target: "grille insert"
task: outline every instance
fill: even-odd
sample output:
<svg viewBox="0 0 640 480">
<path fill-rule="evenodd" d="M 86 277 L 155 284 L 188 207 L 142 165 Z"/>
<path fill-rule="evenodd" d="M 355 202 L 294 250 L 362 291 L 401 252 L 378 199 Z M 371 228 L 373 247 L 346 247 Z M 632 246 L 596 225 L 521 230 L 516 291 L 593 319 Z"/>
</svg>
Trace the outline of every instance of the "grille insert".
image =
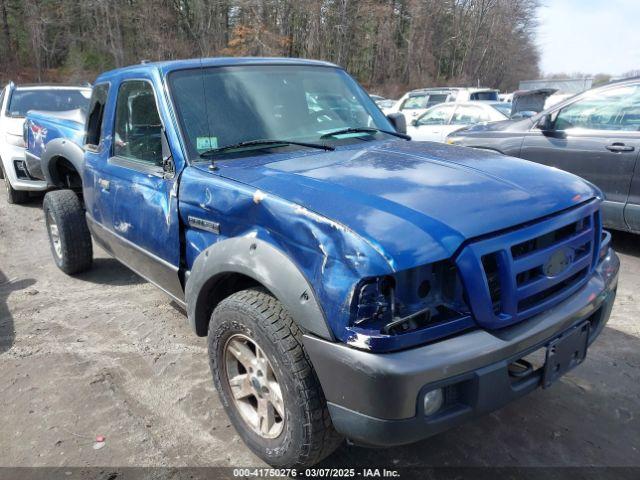
<svg viewBox="0 0 640 480">
<path fill-rule="evenodd" d="M 563 300 L 580 288 L 589 277 L 601 240 L 601 227 L 598 215 L 598 201 L 591 201 L 561 213 L 507 232 L 473 242 L 463 249 L 456 260 L 463 278 L 473 275 L 484 277 L 485 281 L 481 287 L 469 282 L 469 303 L 477 323 L 488 328 L 498 328 L 512 324 L 542 312 Z"/>
<path fill-rule="evenodd" d="M 554 285 L 549 288 L 537 293 L 518 302 L 518 311 L 525 311 L 546 300 L 561 292 L 567 288 L 572 286 L 576 281 L 578 281 L 586 275 L 587 269 L 585 268 L 572 276 Z"/>
</svg>

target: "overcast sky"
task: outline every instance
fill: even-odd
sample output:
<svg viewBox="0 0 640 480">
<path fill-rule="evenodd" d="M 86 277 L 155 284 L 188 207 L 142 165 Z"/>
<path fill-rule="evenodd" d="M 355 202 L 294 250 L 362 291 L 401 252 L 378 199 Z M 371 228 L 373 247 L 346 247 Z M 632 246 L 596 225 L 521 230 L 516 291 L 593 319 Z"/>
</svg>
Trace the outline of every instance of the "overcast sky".
<svg viewBox="0 0 640 480">
<path fill-rule="evenodd" d="M 568 73 L 581 72 L 594 74 L 599 73 L 620 74 L 630 70 L 640 69 L 640 0 L 543 0 L 544 6 L 540 8 L 539 15 L 538 41 L 541 53 L 541 68 L 543 73 Z"/>
</svg>

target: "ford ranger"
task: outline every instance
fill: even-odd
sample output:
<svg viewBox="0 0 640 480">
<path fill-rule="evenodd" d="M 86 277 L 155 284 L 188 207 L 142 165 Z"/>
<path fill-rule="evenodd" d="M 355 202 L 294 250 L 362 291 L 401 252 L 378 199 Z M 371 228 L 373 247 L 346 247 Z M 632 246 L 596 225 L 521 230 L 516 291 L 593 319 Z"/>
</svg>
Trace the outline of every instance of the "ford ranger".
<svg viewBox="0 0 640 480">
<path fill-rule="evenodd" d="M 79 187 L 48 192 L 43 205 L 53 258 L 62 270 L 73 275 L 92 266 L 92 241 L 185 306 L 193 332 L 206 337 L 213 381 L 229 418 L 246 444 L 271 466 L 312 465 L 330 453 L 344 438 L 368 446 L 402 445 L 426 438 L 553 382 L 580 363 L 609 318 L 616 291 L 619 263 L 600 220 L 601 191 L 574 175 L 499 154 L 461 147 L 409 141 L 400 115 L 385 117 L 355 80 L 337 66 L 324 62 L 291 59 L 223 58 L 148 63 L 107 72 L 97 77 L 87 118 Z"/>
</svg>

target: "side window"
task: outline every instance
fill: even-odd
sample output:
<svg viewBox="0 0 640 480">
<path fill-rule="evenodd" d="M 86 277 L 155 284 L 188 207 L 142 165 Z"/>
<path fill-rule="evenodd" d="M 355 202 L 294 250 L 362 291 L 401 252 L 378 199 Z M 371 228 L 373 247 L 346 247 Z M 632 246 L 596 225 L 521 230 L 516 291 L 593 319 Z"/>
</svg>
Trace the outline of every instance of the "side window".
<svg viewBox="0 0 640 480">
<path fill-rule="evenodd" d="M 162 144 L 161 140 L 162 130 L 161 123 L 156 103 L 152 85 L 145 81 L 134 80 L 123 82 L 119 89 L 117 98 L 115 120 L 113 148 L 113 155 L 158 166 L 162 166 Z"/>
<path fill-rule="evenodd" d="M 451 120 L 450 124 L 455 125 L 469 125 L 477 123 L 484 121 L 486 116 L 482 109 L 478 107 L 465 105 L 467 106 L 458 106 Z"/>
<path fill-rule="evenodd" d="M 102 139 L 102 126 L 105 106 L 108 94 L 109 86 L 108 84 L 100 84 L 93 87 L 86 123 L 86 129 L 85 146 L 96 151 L 98 149 Z"/>
<path fill-rule="evenodd" d="M 417 121 L 417 125 L 445 125 L 448 121 L 452 111 L 453 107 L 452 105 L 445 106 L 434 108 L 422 115 Z"/>
<path fill-rule="evenodd" d="M 584 129 L 595 130 L 617 130 L 640 131 L 640 85 L 631 86 L 624 86 L 592 94 L 567 106 L 558 112 L 554 125 L 556 130 Z"/>
</svg>

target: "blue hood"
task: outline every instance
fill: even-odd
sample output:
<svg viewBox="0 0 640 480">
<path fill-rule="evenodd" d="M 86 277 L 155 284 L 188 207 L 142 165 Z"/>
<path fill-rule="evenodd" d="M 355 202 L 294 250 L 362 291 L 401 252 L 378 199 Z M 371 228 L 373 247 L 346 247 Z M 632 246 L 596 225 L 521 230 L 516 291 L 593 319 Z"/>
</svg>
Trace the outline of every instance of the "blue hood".
<svg viewBox="0 0 640 480">
<path fill-rule="evenodd" d="M 394 268 L 398 270 L 450 257 L 465 240 L 521 224 L 565 209 L 598 195 L 594 188 L 574 175 L 527 161 L 479 150 L 425 142 L 390 141 L 365 143 L 340 148 L 332 152 L 300 152 L 260 156 L 219 162 L 216 174 L 253 186 L 266 194 L 274 195 L 295 203 L 344 225 L 378 247 Z"/>
</svg>

